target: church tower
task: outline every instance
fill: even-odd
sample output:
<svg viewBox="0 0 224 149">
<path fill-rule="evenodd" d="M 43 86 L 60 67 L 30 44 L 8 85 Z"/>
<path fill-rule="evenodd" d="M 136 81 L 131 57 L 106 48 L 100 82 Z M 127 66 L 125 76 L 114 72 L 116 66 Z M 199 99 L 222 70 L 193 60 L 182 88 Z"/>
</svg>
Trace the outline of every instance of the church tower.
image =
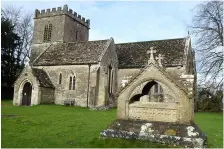
<svg viewBox="0 0 224 149">
<path fill-rule="evenodd" d="M 90 20 L 86 19 L 80 15 L 75 12 L 71 9 L 68 10 L 68 6 L 64 4 L 63 10 L 61 7 L 55 8 L 40 11 L 36 9 L 35 12 L 34 23 L 33 44 L 38 44 L 48 42 L 67 42 L 84 41 L 88 41 L 89 36 L 89 32 Z"/>
<path fill-rule="evenodd" d="M 75 12 L 74 13 L 72 9 L 68 9 L 68 5 L 64 5 L 63 8 L 59 7 L 57 9 L 55 8 L 45 10 L 41 10 L 41 11 L 37 9 L 35 10 L 34 23 L 34 27 L 31 51 L 30 64 L 32 65 L 33 61 L 44 51 L 53 43 L 58 42 L 69 42 L 84 41 L 88 41 L 89 39 L 90 20 L 83 17 Z"/>
</svg>

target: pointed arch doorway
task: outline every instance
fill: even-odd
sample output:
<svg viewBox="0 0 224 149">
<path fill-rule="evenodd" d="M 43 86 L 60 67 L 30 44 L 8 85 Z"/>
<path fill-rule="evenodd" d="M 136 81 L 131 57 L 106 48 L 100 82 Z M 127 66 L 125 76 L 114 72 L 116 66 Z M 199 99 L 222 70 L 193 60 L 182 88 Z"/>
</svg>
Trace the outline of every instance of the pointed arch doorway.
<svg viewBox="0 0 224 149">
<path fill-rule="evenodd" d="M 31 105 L 31 101 L 32 91 L 32 86 L 30 82 L 26 82 L 23 88 L 22 97 L 22 105 L 29 105 L 27 106 Z"/>
</svg>

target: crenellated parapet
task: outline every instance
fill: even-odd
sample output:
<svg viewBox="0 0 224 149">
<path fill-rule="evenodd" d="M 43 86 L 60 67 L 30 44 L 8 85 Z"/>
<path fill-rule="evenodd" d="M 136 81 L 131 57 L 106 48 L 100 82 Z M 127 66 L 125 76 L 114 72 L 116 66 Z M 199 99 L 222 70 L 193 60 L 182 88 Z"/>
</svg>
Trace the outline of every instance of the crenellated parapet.
<svg viewBox="0 0 224 149">
<path fill-rule="evenodd" d="M 90 24 L 90 20 L 88 19 L 86 19 L 79 14 L 77 14 L 74 10 L 74 13 L 72 9 L 68 9 L 68 6 L 66 5 L 64 5 L 63 8 L 61 7 L 49 9 L 38 10 L 38 9 L 35 10 L 35 14 L 34 19 L 37 19 L 42 18 L 55 16 L 60 15 L 64 15 L 64 14 L 69 16 L 77 21 L 82 24 L 88 27 L 89 29 Z"/>
</svg>

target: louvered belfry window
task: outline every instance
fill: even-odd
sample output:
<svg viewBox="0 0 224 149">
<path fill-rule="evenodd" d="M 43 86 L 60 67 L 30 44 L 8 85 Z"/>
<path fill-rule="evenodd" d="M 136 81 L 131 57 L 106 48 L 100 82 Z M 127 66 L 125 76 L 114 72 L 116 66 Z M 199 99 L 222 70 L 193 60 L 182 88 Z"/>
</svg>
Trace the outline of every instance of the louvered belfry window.
<svg viewBox="0 0 224 149">
<path fill-rule="evenodd" d="M 44 42 L 51 41 L 52 29 L 52 24 L 47 24 L 49 25 L 45 25 L 44 32 Z"/>
<path fill-rule="evenodd" d="M 44 32 L 44 41 L 47 41 L 47 35 L 48 29 L 48 25 L 45 25 Z"/>
<path fill-rule="evenodd" d="M 49 24 L 48 37 L 48 41 L 51 41 L 52 28 L 52 24 Z"/>
</svg>

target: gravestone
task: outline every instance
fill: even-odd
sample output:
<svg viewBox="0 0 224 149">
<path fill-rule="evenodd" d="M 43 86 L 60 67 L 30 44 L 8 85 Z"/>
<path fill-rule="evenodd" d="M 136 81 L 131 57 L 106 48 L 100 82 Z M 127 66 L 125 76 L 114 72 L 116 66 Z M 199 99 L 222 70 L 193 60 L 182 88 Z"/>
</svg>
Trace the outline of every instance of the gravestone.
<svg viewBox="0 0 224 149">
<path fill-rule="evenodd" d="M 117 119 L 99 134 L 103 138 L 117 138 L 134 139 L 147 140 L 155 142 L 170 144 L 175 146 L 194 147 L 201 148 L 206 146 L 206 136 L 197 126 L 193 121 L 194 117 L 194 100 L 191 92 L 190 92 L 182 85 L 173 78 L 163 67 L 161 61 L 163 58 L 159 53 L 159 57 L 155 58 L 159 61 L 155 61 L 153 54 L 157 52 L 152 48 L 146 53 L 151 55 L 150 56 L 147 67 L 143 70 L 132 80 L 126 85 L 118 95 L 117 115 Z"/>
</svg>

